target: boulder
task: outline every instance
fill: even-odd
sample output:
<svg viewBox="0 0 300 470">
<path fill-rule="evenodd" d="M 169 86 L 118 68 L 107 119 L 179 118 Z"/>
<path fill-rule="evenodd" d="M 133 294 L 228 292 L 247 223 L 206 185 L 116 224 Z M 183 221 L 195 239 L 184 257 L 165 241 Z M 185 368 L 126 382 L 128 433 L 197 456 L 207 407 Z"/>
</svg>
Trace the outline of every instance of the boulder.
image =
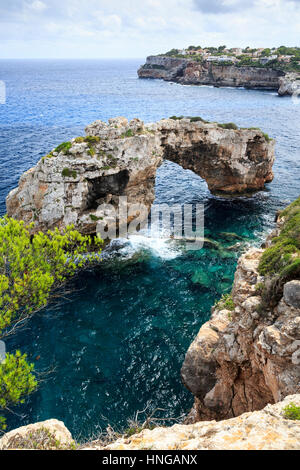
<svg viewBox="0 0 300 470">
<path fill-rule="evenodd" d="M 73 448 L 75 444 L 69 431 L 65 426 L 64 423 L 55 419 L 51 419 L 43 422 L 27 425 L 6 433 L 0 440 L 0 450 L 24 449 L 45 450 L 52 450 L 69 449 Z"/>
<path fill-rule="evenodd" d="M 294 280 L 285 284 L 284 287 L 283 296 L 285 303 L 295 308 L 300 309 L 300 281 L 298 280 Z"/>
</svg>

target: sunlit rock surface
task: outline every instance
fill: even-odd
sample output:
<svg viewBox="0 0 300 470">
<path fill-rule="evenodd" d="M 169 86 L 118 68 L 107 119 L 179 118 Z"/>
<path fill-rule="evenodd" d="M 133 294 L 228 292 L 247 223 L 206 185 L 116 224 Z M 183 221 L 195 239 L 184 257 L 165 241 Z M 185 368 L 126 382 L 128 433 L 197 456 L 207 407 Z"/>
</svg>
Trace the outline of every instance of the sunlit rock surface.
<svg viewBox="0 0 300 470">
<path fill-rule="evenodd" d="M 188 425 L 182 425 L 178 424 L 167 428 L 158 427 L 153 430 L 145 430 L 129 438 L 122 438 L 104 448 L 108 450 L 200 450 L 300 450 L 300 422 L 285 419 L 283 409 L 292 402 L 300 406 L 300 395 L 294 395 L 285 398 L 282 402 L 275 405 L 269 405 L 260 411 L 246 413 L 238 417 L 223 421 L 209 421 Z M 96 442 L 90 446 L 95 449 L 104 449 Z"/>
<path fill-rule="evenodd" d="M 243 194 L 262 189 L 266 183 L 273 179 L 272 167 L 274 160 L 274 150 L 275 142 L 266 137 L 259 129 L 234 129 L 222 128 L 216 123 L 207 123 L 200 120 L 193 122 L 189 119 L 165 119 L 158 122 L 146 125 L 138 119 L 128 122 L 126 118 L 121 117 L 109 120 L 108 124 L 98 120 L 86 128 L 87 137 L 72 140 L 66 148 L 55 150 L 40 160 L 36 166 L 22 175 L 18 187 L 11 191 L 7 198 L 7 212 L 9 216 L 29 222 L 34 222 L 36 229 L 47 230 L 55 227 L 62 228 L 72 223 L 83 233 L 95 233 L 98 223 L 109 226 L 119 202 L 119 196 L 126 196 L 128 200 L 129 210 L 125 224 L 130 222 L 137 214 L 134 204 L 142 203 L 149 211 L 154 200 L 154 190 L 156 171 L 165 159 L 177 163 L 186 169 L 190 169 L 205 179 L 211 192 L 219 194 Z M 110 204 L 113 208 L 103 208 L 103 204 Z"/>
</svg>

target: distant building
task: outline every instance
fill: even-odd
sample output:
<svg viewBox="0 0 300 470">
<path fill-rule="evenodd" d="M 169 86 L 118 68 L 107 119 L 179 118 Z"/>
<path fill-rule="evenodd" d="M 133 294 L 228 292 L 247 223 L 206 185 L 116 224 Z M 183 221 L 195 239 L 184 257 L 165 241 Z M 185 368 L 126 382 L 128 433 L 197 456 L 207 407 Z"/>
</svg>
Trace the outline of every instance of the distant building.
<svg viewBox="0 0 300 470">
<path fill-rule="evenodd" d="M 272 56 L 265 57 L 261 57 L 260 59 L 260 63 L 264 65 L 271 61 L 272 61 L 278 58 L 278 56 L 276 55 L 270 55 Z"/>
<path fill-rule="evenodd" d="M 278 57 L 279 60 L 284 62 L 289 63 L 291 59 L 291 56 L 288 56 L 282 55 Z"/>
<path fill-rule="evenodd" d="M 242 53 L 242 48 L 232 48 L 231 47 L 230 52 L 237 55 L 241 55 Z"/>
<path fill-rule="evenodd" d="M 230 61 L 231 62 L 235 62 L 237 60 L 236 58 L 231 56 L 226 56 L 227 55 L 223 56 L 208 56 L 206 60 L 210 62 L 214 61 L 217 62 L 226 62 Z"/>
</svg>

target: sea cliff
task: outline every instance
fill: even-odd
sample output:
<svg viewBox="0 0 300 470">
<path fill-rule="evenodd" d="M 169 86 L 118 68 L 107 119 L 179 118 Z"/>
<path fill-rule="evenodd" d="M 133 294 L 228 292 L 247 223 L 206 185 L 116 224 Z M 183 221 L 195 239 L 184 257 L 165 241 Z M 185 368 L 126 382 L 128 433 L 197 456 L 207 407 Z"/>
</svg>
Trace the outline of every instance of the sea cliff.
<svg viewBox="0 0 300 470">
<path fill-rule="evenodd" d="M 221 299 L 212 310 L 211 320 L 203 325 L 188 351 L 181 371 L 183 382 L 195 397 L 195 405 L 187 421 L 192 422 L 209 419 L 227 419 L 247 412 L 261 409 L 269 403 L 277 403 L 289 394 L 300 393 L 300 259 L 299 251 L 300 216 L 300 198 L 279 215 L 277 227 L 268 238 L 264 247 L 260 249 L 252 248 L 240 257 L 237 267 L 231 296 Z"/>
<path fill-rule="evenodd" d="M 212 63 L 206 60 L 200 62 L 188 59 L 160 56 L 149 56 L 144 64 L 138 71 L 138 76 L 141 78 L 164 79 L 163 80 L 176 82 L 181 84 L 210 85 L 220 87 L 242 87 L 254 89 L 278 90 L 280 95 L 290 95 L 296 92 L 300 92 L 299 73 L 287 73 L 281 70 L 270 68 L 262 68 L 250 66 L 225 65 Z"/>
</svg>

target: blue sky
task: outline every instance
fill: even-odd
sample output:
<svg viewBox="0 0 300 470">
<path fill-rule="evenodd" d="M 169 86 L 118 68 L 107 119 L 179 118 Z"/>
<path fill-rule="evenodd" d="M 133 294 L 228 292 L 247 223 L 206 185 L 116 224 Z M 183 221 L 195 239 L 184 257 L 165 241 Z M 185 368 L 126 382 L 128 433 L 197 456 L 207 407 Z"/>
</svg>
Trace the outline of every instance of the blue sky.
<svg viewBox="0 0 300 470">
<path fill-rule="evenodd" d="M 0 58 L 135 58 L 141 58 L 151 54 L 163 52 L 173 47 L 180 48 L 193 44 L 204 46 L 220 45 L 249 47 L 289 45 L 299 45 L 300 17 L 300 0 L 71 0 L 0 0 Z"/>
</svg>

